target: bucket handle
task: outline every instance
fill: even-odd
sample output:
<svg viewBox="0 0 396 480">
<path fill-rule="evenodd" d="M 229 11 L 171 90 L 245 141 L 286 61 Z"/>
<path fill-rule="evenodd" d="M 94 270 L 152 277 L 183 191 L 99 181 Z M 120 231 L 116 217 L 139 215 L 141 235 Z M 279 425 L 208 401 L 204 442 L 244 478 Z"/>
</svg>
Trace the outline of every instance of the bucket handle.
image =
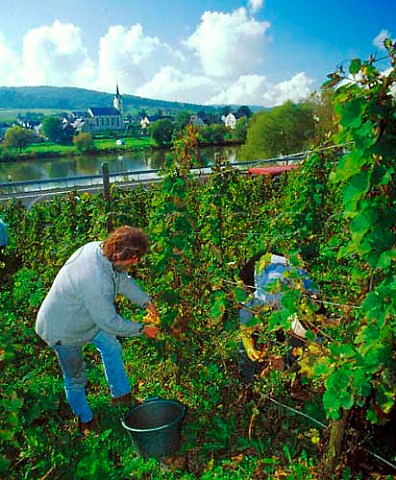
<svg viewBox="0 0 396 480">
<path fill-rule="evenodd" d="M 149 397 L 145 399 L 144 400 L 142 404 L 146 404 L 151 402 L 160 400 L 164 400 L 163 398 L 158 396 L 153 396 L 155 397 Z M 185 415 L 187 410 L 187 406 L 179 402 L 178 402 L 182 412 L 183 412 L 183 418 Z"/>
<path fill-rule="evenodd" d="M 151 402 L 160 400 L 164 400 L 163 398 L 158 396 L 153 396 L 155 397 L 149 397 L 145 399 L 144 399 L 142 404 L 146 404 Z M 183 412 L 183 416 L 184 418 L 187 408 L 187 406 L 182 404 L 183 403 L 178 402 Z"/>
<path fill-rule="evenodd" d="M 144 399 L 143 403 L 149 403 L 155 401 L 162 400 L 162 398 L 158 396 L 153 396 L 155 397 L 149 397 L 145 399 Z"/>
</svg>

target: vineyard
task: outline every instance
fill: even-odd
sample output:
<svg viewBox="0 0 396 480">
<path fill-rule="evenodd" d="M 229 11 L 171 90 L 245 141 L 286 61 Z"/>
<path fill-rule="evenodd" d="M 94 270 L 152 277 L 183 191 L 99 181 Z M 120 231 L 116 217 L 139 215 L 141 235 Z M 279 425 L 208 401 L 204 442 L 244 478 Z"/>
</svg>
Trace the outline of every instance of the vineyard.
<svg viewBox="0 0 396 480">
<path fill-rule="evenodd" d="M 1 476 L 10 480 L 31 479 L 183 479 L 392 479 L 396 473 L 395 409 L 396 391 L 396 291 L 395 268 L 396 205 L 395 186 L 396 124 L 394 90 L 396 82 L 396 44 L 385 41 L 392 68 L 382 74 L 372 61 L 353 60 L 347 72 L 336 71 L 324 87 L 335 88 L 333 100 L 339 131 L 305 160 L 300 168 L 273 179 L 246 175 L 219 160 L 209 177 L 200 180 L 189 172 L 199 159 L 196 132 L 192 129 L 173 144 L 173 151 L 164 166 L 162 183 L 129 191 L 113 188 L 110 197 L 73 193 L 34 205 L 28 210 L 15 201 L 0 205 L 0 216 L 8 225 L 10 244 L 1 250 L 1 395 L 0 400 Z M 134 275 L 155 300 L 162 321 L 159 339 L 122 338 L 126 367 L 138 398 L 158 397 L 180 400 L 188 409 L 183 423 L 181 448 L 175 456 L 160 460 L 139 458 L 120 421 L 123 407 L 112 407 L 98 352 L 87 345 L 88 398 L 100 418 L 100 434 L 81 437 L 65 399 L 62 380 L 54 352 L 34 334 L 36 313 L 60 267 L 77 248 L 88 241 L 105 238 L 109 228 L 126 224 L 142 228 L 149 236 L 151 249 Z M 251 390 L 245 388 L 238 378 L 237 359 L 240 336 L 239 306 L 247 297 L 238 278 L 238 270 L 251 256 L 262 250 L 282 252 L 298 267 L 304 267 L 321 291 L 327 315 L 319 314 L 317 305 L 308 300 L 301 289 L 285 289 L 280 310 L 256 312 L 262 349 L 259 372 Z M 291 369 L 284 366 L 287 344 L 279 340 L 279 332 L 288 332 L 294 314 L 310 326 L 304 345 L 292 351 L 298 362 Z M 144 313 L 119 298 L 117 308 L 127 318 L 140 320 Z M 345 145 L 340 157 L 324 146 Z M 319 332 L 322 342 L 314 341 Z"/>
</svg>

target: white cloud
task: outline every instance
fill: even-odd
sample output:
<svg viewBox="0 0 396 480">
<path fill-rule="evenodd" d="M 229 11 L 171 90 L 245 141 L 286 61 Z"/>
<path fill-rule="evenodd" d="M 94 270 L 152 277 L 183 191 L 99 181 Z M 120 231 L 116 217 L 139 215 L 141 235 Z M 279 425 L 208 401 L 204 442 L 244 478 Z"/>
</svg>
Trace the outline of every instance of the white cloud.
<svg viewBox="0 0 396 480">
<path fill-rule="evenodd" d="M 205 74 L 211 76 L 224 78 L 229 77 L 236 78 L 244 74 L 252 73 L 261 63 L 263 59 L 263 45 L 265 38 L 265 33 L 269 26 L 269 22 L 260 22 L 248 17 L 246 9 L 240 8 L 231 13 L 213 12 L 207 11 L 202 15 L 200 24 L 194 33 L 186 40 L 185 45 L 193 49 L 200 60 Z"/>
<path fill-rule="evenodd" d="M 14 86 L 19 84 L 20 80 L 19 76 L 20 64 L 20 59 L 17 54 L 12 51 L 7 45 L 6 40 L 2 32 L 0 32 L 0 85 L 5 86 Z"/>
<path fill-rule="evenodd" d="M 211 104 L 226 105 L 233 104 L 256 105 L 262 104 L 262 94 L 266 87 L 266 80 L 264 76 L 254 75 L 243 75 L 236 82 L 228 86 L 218 94 L 210 98 L 206 103 Z"/>
<path fill-rule="evenodd" d="M 264 4 L 264 0 L 248 0 L 248 5 L 250 9 L 253 13 L 258 11 L 262 8 Z"/>
<path fill-rule="evenodd" d="M 91 85 L 95 74 L 94 64 L 89 57 L 86 49 L 82 44 L 80 29 L 69 23 L 65 24 L 57 20 L 50 26 L 44 26 L 29 30 L 23 39 L 22 68 L 21 73 L 23 81 L 28 85 L 56 85 L 60 86 Z"/>
<path fill-rule="evenodd" d="M 288 100 L 297 102 L 308 97 L 312 92 L 310 87 L 315 81 L 308 78 L 304 72 L 300 72 L 288 80 L 275 84 L 271 84 L 266 80 L 265 76 L 255 75 L 246 75 L 242 76 L 234 83 L 228 86 L 222 91 L 216 95 L 212 96 L 206 103 L 223 105 L 232 104 L 259 105 L 270 107 L 280 105 Z"/>
<path fill-rule="evenodd" d="M 381 30 L 381 31 L 373 40 L 373 45 L 377 47 L 382 50 L 385 50 L 383 43 L 386 38 L 390 38 L 390 33 L 386 30 Z"/>
<path fill-rule="evenodd" d="M 80 29 L 72 24 L 56 21 L 52 24 L 29 30 L 24 37 L 22 55 L 18 55 L 9 48 L 4 37 L 0 31 L 0 85 L 45 85 L 82 87 L 112 92 L 117 82 L 122 92 L 150 98 L 201 104 L 238 104 L 276 106 L 289 99 L 296 102 L 309 95 L 312 81 L 302 72 L 290 79 L 274 85 L 269 83 L 264 75 L 255 73 L 263 60 L 268 22 L 259 22 L 249 15 L 244 7 L 230 13 L 205 12 L 195 31 L 186 41 L 175 47 L 162 42 L 158 37 L 146 35 L 141 24 L 126 27 L 121 25 L 110 26 L 99 42 L 97 62 L 93 62 L 83 44 Z M 249 0 L 249 6 L 253 9 L 262 6 L 262 0 Z"/>
<path fill-rule="evenodd" d="M 135 24 L 127 30 L 121 25 L 115 26 L 111 26 L 108 31 L 100 40 L 98 69 L 99 73 L 96 84 L 99 89 L 109 90 L 113 90 L 116 81 L 121 85 L 124 91 L 133 92 L 138 88 L 144 85 L 158 70 L 160 66 L 169 62 L 176 63 L 182 61 L 182 57 L 180 53 L 161 41 L 156 37 L 145 36 L 141 24 Z"/>
<path fill-rule="evenodd" d="M 171 66 L 166 66 L 154 75 L 152 79 L 141 87 L 137 89 L 136 94 L 140 96 L 151 98 L 159 98 L 164 100 L 177 101 L 189 103 L 196 103 L 203 104 L 213 90 L 217 88 L 217 83 L 205 76 L 186 74 Z"/>
<path fill-rule="evenodd" d="M 285 101 L 290 100 L 294 102 L 297 102 L 306 98 L 310 95 L 311 91 L 310 85 L 314 84 L 314 80 L 307 77 L 304 72 L 300 72 L 290 79 L 268 87 L 268 89 L 262 96 L 264 106 L 275 106 L 283 104 Z"/>
</svg>

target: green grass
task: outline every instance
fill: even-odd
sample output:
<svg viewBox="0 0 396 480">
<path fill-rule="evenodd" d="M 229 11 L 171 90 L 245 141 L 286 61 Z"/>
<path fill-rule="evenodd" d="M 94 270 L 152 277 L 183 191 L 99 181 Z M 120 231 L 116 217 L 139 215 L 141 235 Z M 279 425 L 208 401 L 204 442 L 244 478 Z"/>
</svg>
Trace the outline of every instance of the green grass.
<svg viewBox="0 0 396 480">
<path fill-rule="evenodd" d="M 47 142 L 43 143 L 33 144 L 25 148 L 24 152 L 27 153 L 35 152 L 36 153 L 48 153 L 52 152 L 68 154 L 77 149 L 72 145 L 63 145 L 51 142 Z"/>
<path fill-rule="evenodd" d="M 155 142 L 149 137 L 142 138 L 124 138 L 125 146 L 116 146 L 116 138 L 94 139 L 94 145 L 96 149 L 101 151 L 106 150 L 122 149 L 141 148 L 145 148 L 155 146 Z M 43 152 L 44 153 L 54 152 L 59 153 L 69 154 L 76 151 L 75 145 L 64 145 L 51 142 L 46 142 L 39 144 L 35 144 L 28 146 L 25 150 L 26 153 L 34 152 L 39 153 Z"/>
<path fill-rule="evenodd" d="M 55 155 L 67 156 L 68 155 L 77 155 L 78 153 L 76 147 L 72 144 L 68 145 L 64 145 L 52 142 L 45 142 L 41 143 L 33 144 L 25 148 L 21 154 L 17 148 L 8 149 L 8 155 L 13 158 L 35 157 Z M 124 138 L 125 146 L 120 146 L 116 145 L 116 138 L 94 139 L 94 146 L 96 151 L 100 152 L 129 151 L 127 150 L 148 148 L 156 146 L 155 141 L 149 137 L 144 137 L 140 138 Z"/>
<path fill-rule="evenodd" d="M 149 137 L 142 137 L 140 138 L 124 138 L 125 145 L 122 147 L 118 147 L 116 144 L 116 139 L 111 138 L 94 140 L 95 147 L 99 150 L 119 148 L 127 149 L 132 148 L 144 148 L 154 146 L 156 145 L 154 140 Z"/>
</svg>

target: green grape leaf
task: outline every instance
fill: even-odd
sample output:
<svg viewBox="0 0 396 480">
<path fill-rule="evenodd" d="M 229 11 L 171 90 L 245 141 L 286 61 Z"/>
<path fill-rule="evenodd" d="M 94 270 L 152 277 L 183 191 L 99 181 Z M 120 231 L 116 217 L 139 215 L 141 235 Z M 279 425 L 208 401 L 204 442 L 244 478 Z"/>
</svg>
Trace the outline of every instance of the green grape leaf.
<svg viewBox="0 0 396 480">
<path fill-rule="evenodd" d="M 345 188 L 343 194 L 343 199 L 345 207 L 349 211 L 354 211 L 360 198 L 368 191 L 369 185 L 369 176 L 367 171 L 362 171 L 350 178 L 349 182 Z"/>
<path fill-rule="evenodd" d="M 345 128 L 357 128 L 361 126 L 363 122 L 363 116 L 365 111 L 367 107 L 367 103 L 364 98 L 353 98 L 350 102 L 346 103 L 343 108 L 342 113 L 341 125 Z"/>
<path fill-rule="evenodd" d="M 361 60 L 358 58 L 352 60 L 349 69 L 349 71 L 351 75 L 355 75 L 360 71 L 361 65 Z"/>
<path fill-rule="evenodd" d="M 340 404 L 338 396 L 336 391 L 332 391 L 326 390 L 323 396 L 323 405 L 329 417 L 335 420 L 339 419 L 340 417 Z"/>
</svg>

